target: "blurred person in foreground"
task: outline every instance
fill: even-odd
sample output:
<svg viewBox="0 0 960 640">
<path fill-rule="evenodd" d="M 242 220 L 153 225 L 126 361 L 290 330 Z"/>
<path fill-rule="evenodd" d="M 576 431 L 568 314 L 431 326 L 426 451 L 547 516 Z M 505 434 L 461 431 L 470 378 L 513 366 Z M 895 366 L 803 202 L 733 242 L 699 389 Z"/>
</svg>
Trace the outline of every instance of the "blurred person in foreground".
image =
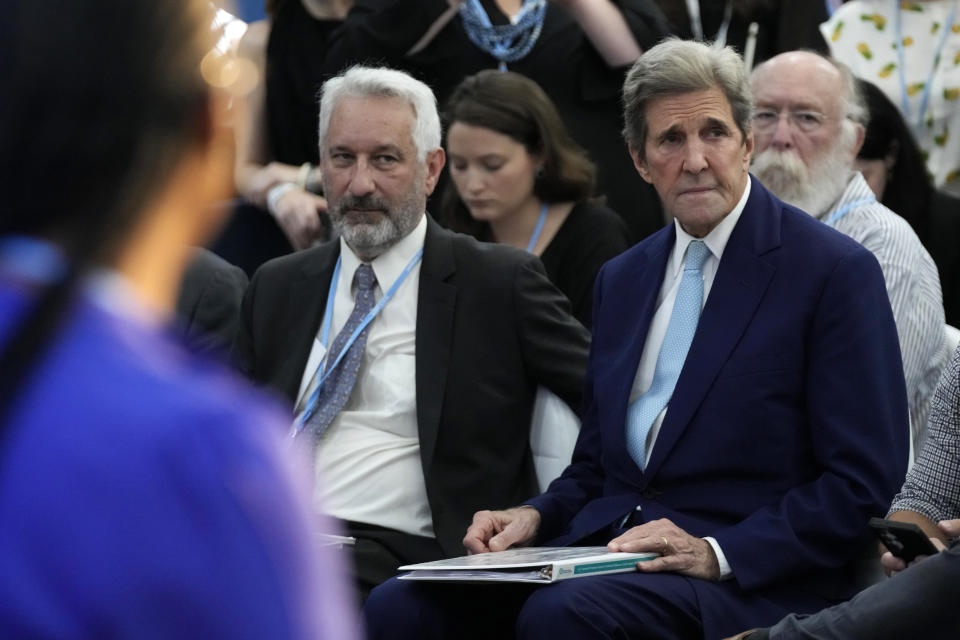
<svg viewBox="0 0 960 640">
<path fill-rule="evenodd" d="M 937 267 L 908 223 L 878 201 L 863 177 L 853 165 L 862 142 L 868 115 L 854 78 L 846 67 L 813 52 L 798 51 L 781 54 L 758 66 L 751 77 L 756 107 L 753 124 L 757 147 L 751 170 L 775 195 L 857 241 L 874 254 L 880 264 L 897 327 L 909 403 L 912 452 L 919 450 L 934 389 L 950 354 L 944 331 L 944 315 Z"/>
<path fill-rule="evenodd" d="M 229 194 L 232 162 L 231 131 L 225 126 L 227 95 L 204 80 L 200 62 L 211 46 L 209 4 L 201 0 L 127 1 L 13 0 L 5 4 L 0 30 L 0 146 L 5 150 L 0 165 L 4 191 L 0 223 L 0 637 L 61 638 L 356 638 L 356 623 L 342 583 L 339 560 L 314 548 L 308 504 L 280 413 L 226 371 L 186 353 L 169 328 L 177 287 L 192 246 L 204 240 L 223 217 L 212 205 Z"/>
<path fill-rule="evenodd" d="M 752 99 L 744 63 L 732 49 L 670 39 L 645 52 L 628 73 L 623 91 L 625 136 L 639 174 L 654 185 L 674 223 L 603 265 L 594 291 L 593 335 L 584 394 L 584 418 L 571 465 L 543 493 L 507 510 L 478 512 L 463 542 L 475 554 L 531 544 L 554 546 L 605 544 L 610 551 L 655 552 L 661 556 L 638 564 L 635 572 L 564 580 L 542 587 L 508 589 L 391 581 L 374 590 L 363 609 L 372 638 L 492 637 L 513 628 L 520 638 L 715 638 L 779 619 L 791 611 L 815 611 L 853 595 L 853 563 L 869 539 L 866 520 L 883 513 L 905 473 L 907 453 L 906 400 L 894 322 L 876 258 L 860 245 L 774 197 L 747 173 L 754 144 L 751 128 Z"/>
<path fill-rule="evenodd" d="M 603 263 L 629 247 L 627 226 L 614 212 L 591 198 L 597 170 L 581 147 L 572 140 L 550 98 L 534 81 L 514 72 L 486 70 L 465 79 L 452 93 L 444 114 L 447 131 L 446 147 L 452 180 L 447 184 L 441 202 L 440 221 L 451 229 L 470 234 L 482 241 L 494 241 L 525 250 L 539 256 L 550 279 L 570 299 L 574 316 L 589 329 L 592 307 L 592 291 L 596 275 Z"/>
<path fill-rule="evenodd" d="M 960 200 L 935 187 L 931 176 L 927 171 L 923 156 L 901 112 L 877 86 L 870 82 L 857 79 L 869 112 L 869 117 L 864 142 L 857 156 L 856 167 L 861 172 L 877 199 L 908 222 L 936 263 L 941 286 L 946 323 L 960 327 Z"/>
<path fill-rule="evenodd" d="M 866 589 L 847 602 L 808 616 L 789 615 L 771 628 L 747 631 L 735 637 L 753 640 L 896 640 L 909 637 L 954 637 L 960 626 L 960 610 L 955 606 L 960 598 L 960 349 L 957 349 L 944 373 L 935 392 L 927 432 L 916 463 L 911 469 L 899 494 L 895 497 L 888 516 L 892 520 L 914 523 L 921 527 L 941 553 L 930 557 L 920 556 L 907 567 L 902 560 L 885 551 L 881 562 L 892 577 Z"/>
</svg>

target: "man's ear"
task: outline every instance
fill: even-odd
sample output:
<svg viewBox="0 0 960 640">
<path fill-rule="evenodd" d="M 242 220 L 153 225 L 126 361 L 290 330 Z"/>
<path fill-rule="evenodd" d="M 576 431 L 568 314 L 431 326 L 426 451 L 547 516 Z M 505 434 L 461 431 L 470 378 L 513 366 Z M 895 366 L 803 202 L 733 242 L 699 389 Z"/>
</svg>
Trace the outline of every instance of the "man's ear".
<svg viewBox="0 0 960 640">
<path fill-rule="evenodd" d="M 425 194 L 428 195 L 432 194 L 436 186 L 441 172 L 445 164 L 445 153 L 442 147 L 428 151 L 425 161 Z"/>
<path fill-rule="evenodd" d="M 648 183 L 652 184 L 652 179 L 649 172 L 648 166 L 637 149 L 631 143 L 628 147 L 629 153 L 633 161 L 635 167 L 642 179 Z"/>
<path fill-rule="evenodd" d="M 749 170 L 750 164 L 752 159 L 752 155 L 755 149 L 755 141 L 752 129 L 746 133 L 744 140 L 745 155 L 744 156 L 744 165 L 747 170 Z"/>
<path fill-rule="evenodd" d="M 865 127 L 860 123 L 854 123 L 856 134 L 855 142 L 853 146 L 851 161 L 855 160 L 858 155 L 860 150 L 862 147 L 865 140 Z"/>
</svg>

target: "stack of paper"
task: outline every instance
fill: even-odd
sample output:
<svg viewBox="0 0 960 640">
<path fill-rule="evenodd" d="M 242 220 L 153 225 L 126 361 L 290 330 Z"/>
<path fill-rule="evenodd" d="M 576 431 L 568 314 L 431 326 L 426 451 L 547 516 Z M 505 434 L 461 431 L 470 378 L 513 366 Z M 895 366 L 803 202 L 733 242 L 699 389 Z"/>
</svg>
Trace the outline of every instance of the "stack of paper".
<svg viewBox="0 0 960 640">
<path fill-rule="evenodd" d="M 609 552 L 606 547 L 534 547 L 510 549 L 506 551 L 471 555 L 430 562 L 401 566 L 399 570 L 411 572 L 399 578 L 407 580 L 482 582 L 493 581 L 536 583 L 547 583 L 570 578 L 635 571 L 637 563 L 652 560 L 660 555 L 656 553 Z"/>
</svg>

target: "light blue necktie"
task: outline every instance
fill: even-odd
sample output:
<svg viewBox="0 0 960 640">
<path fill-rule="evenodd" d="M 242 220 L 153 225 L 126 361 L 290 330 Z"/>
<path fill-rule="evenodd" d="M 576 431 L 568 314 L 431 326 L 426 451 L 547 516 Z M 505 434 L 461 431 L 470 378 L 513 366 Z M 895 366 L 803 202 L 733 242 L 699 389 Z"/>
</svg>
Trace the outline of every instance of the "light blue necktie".
<svg viewBox="0 0 960 640">
<path fill-rule="evenodd" d="M 368 324 L 359 335 L 335 370 L 328 375 L 317 399 L 317 410 L 306 422 L 315 438 L 319 439 L 328 427 L 330 423 L 343 407 L 348 399 L 355 384 L 369 329 Z M 371 266 L 367 264 L 361 264 L 355 271 L 354 278 L 357 288 L 354 308 L 345 325 L 337 335 L 325 357 L 325 367 L 329 368 L 336 359 L 348 339 L 374 306 L 374 288 L 377 281 Z"/>
<path fill-rule="evenodd" d="M 632 402 L 627 410 L 626 433 L 626 442 L 629 454 L 642 470 L 645 466 L 647 437 L 655 419 L 669 402 L 690 347 L 698 322 L 703 299 L 703 285 L 702 268 L 710 252 L 704 241 L 694 240 L 688 246 L 683 273 L 666 332 L 656 363 L 653 379 L 649 390 Z"/>
</svg>

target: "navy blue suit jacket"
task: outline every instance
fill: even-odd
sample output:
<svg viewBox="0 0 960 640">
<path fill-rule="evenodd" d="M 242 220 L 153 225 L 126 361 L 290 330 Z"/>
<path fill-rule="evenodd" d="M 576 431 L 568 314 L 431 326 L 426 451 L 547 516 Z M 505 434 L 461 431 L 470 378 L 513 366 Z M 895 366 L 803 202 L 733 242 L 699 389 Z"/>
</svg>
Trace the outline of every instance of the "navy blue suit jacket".
<svg viewBox="0 0 960 640">
<path fill-rule="evenodd" d="M 672 224 L 602 267 L 595 289 L 594 330 L 585 391 L 585 416 L 571 466 L 542 495 L 528 502 L 542 514 L 541 542 L 568 545 L 599 534 L 640 505 L 643 522 L 666 517 L 694 536 L 714 536 L 732 568 L 733 580 L 717 583 L 694 580 L 705 623 L 752 592 L 798 608 L 812 606 L 806 595 L 814 594 L 825 603 L 853 593 L 851 562 L 864 547 L 868 517 L 883 514 L 905 475 L 909 436 L 906 395 L 897 335 L 879 264 L 871 253 L 854 241 L 778 200 L 754 179 L 750 197 L 724 251 L 691 346 L 644 473 L 626 452 L 624 433 L 628 400 L 675 236 Z"/>
</svg>

